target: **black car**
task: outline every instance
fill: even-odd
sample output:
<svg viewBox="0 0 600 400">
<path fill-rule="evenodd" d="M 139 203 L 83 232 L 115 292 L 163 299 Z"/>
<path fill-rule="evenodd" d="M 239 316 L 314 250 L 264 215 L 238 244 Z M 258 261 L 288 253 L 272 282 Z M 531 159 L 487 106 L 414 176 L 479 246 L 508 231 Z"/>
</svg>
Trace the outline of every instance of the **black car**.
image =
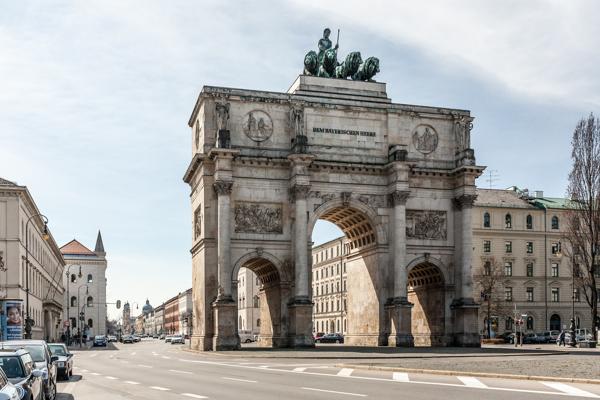
<svg viewBox="0 0 600 400">
<path fill-rule="evenodd" d="M 22 349 L 18 350 L 10 350 L 0 350 L 0 366 L 8 379 L 9 382 L 16 386 L 19 393 L 20 399 L 31 400 L 43 400 L 43 370 L 35 369 L 32 357 L 27 351 Z"/>
<path fill-rule="evenodd" d="M 106 336 L 102 335 L 98 335 L 94 337 L 93 343 L 93 347 L 106 347 L 107 345 L 107 340 Z"/>
<path fill-rule="evenodd" d="M 42 340 L 13 340 L 9 341 L 0 342 L 0 349 L 12 349 L 16 350 L 20 349 L 24 349 L 30 354 L 34 364 L 34 369 L 38 369 L 42 371 L 43 375 L 43 389 L 45 396 L 45 400 L 55 400 L 57 391 L 56 389 L 57 371 L 56 361 L 58 361 L 58 357 L 53 355 L 52 357 L 46 342 Z"/>
<path fill-rule="evenodd" d="M 314 340 L 318 343 L 344 343 L 344 338 L 341 334 L 337 333 L 330 333 Z"/>
</svg>

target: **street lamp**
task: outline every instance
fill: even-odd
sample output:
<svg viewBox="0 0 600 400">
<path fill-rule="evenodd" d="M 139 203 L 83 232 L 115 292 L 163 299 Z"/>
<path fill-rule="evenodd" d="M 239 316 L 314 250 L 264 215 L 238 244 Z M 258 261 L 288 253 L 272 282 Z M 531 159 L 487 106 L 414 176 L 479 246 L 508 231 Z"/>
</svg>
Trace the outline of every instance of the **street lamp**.
<svg viewBox="0 0 600 400">
<path fill-rule="evenodd" d="M 29 217 L 26 223 L 25 236 L 25 247 L 26 253 L 25 258 L 26 264 L 26 268 L 29 268 L 29 261 L 28 257 L 29 253 L 29 243 L 28 226 L 32 219 L 36 217 L 40 217 L 44 224 L 42 231 L 42 239 L 45 241 L 49 239 L 48 222 L 48 218 L 44 215 L 40 213 L 33 215 Z M 34 321 L 30 318 L 29 299 L 29 294 L 30 290 L 29 285 L 29 272 L 27 269 L 26 274 L 26 309 L 25 332 L 25 339 L 31 339 L 31 335 L 32 325 Z"/>
<path fill-rule="evenodd" d="M 571 327 L 570 325 L 571 331 L 571 341 L 570 345 L 573 347 L 576 347 L 575 326 L 575 296 L 576 292 L 575 283 L 575 269 L 574 254 L 571 258 L 572 270 L 572 310 Z"/>
<path fill-rule="evenodd" d="M 82 273 L 81 270 L 82 266 L 79 264 L 72 264 L 67 267 L 66 278 L 67 276 L 67 320 L 69 324 L 67 328 L 67 345 L 70 345 L 71 339 L 71 326 L 70 313 L 71 301 L 69 293 L 70 283 L 71 283 L 70 276 L 70 269 L 75 266 L 79 266 L 79 271 L 77 277 L 80 278 L 82 277 Z"/>
<path fill-rule="evenodd" d="M 85 321 L 84 312 L 83 310 L 85 306 L 85 302 L 82 306 L 80 300 L 80 292 L 81 288 L 85 287 L 86 289 L 86 295 L 90 294 L 89 293 L 89 288 L 87 284 L 84 284 L 78 287 L 78 296 L 77 298 L 78 310 L 80 309 L 81 310 L 79 314 L 79 336 L 80 348 L 82 344 L 83 332 L 85 327 L 83 323 L 81 323 Z"/>
</svg>

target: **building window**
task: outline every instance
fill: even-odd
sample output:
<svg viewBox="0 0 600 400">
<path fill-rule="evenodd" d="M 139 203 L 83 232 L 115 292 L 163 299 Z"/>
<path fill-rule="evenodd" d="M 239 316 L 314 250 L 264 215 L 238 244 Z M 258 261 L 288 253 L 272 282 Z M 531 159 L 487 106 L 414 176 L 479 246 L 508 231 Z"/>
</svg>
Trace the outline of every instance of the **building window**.
<svg viewBox="0 0 600 400">
<path fill-rule="evenodd" d="M 528 254 L 532 254 L 533 252 L 533 242 L 527 242 L 526 247 L 526 251 Z"/>
<path fill-rule="evenodd" d="M 514 330 L 513 329 L 513 319 L 511 317 L 507 317 L 505 321 L 505 330 L 510 331 Z"/>
<path fill-rule="evenodd" d="M 491 241 L 489 240 L 484 240 L 484 252 L 488 253 L 491 252 Z"/>
<path fill-rule="evenodd" d="M 487 212 L 485 212 L 483 217 L 484 223 L 483 221 L 484 228 L 490 228 L 491 224 L 490 219 L 490 214 Z"/>
<path fill-rule="evenodd" d="M 560 229 L 559 228 L 559 220 L 557 216 L 553 216 L 551 220 L 551 229 L 556 230 Z"/>
<path fill-rule="evenodd" d="M 526 320 L 526 329 L 529 330 L 533 330 L 534 328 L 534 320 L 532 316 L 528 316 Z"/>
<path fill-rule="evenodd" d="M 90 319 L 88 319 L 87 324 L 88 328 L 93 328 L 93 321 L 90 317 Z"/>
<path fill-rule="evenodd" d="M 88 296 L 87 298 L 86 307 L 93 307 L 93 298 L 92 296 Z"/>
<path fill-rule="evenodd" d="M 534 300 L 534 288 L 532 287 L 527 287 L 526 290 L 526 300 L 529 302 L 533 302 Z"/>
<path fill-rule="evenodd" d="M 554 302 L 558 302 L 560 301 L 559 288 L 552 288 L 551 291 L 551 301 Z"/>
<path fill-rule="evenodd" d="M 257 295 L 256 294 L 253 298 L 253 307 L 255 308 L 259 308 L 260 306 L 259 296 Z"/>
<path fill-rule="evenodd" d="M 559 242 L 555 242 L 551 244 L 551 249 L 552 255 L 557 255 L 560 253 L 561 249 L 560 243 Z"/>
<path fill-rule="evenodd" d="M 491 274 L 491 263 L 490 261 L 486 261 L 484 265 L 484 276 L 490 276 Z"/>
<path fill-rule="evenodd" d="M 507 229 L 511 229 L 512 227 L 512 218 L 510 214 L 506 214 L 505 217 L 505 228 Z"/>
<path fill-rule="evenodd" d="M 71 307 L 76 307 L 77 305 L 77 298 L 74 296 L 72 296 L 70 300 L 71 300 L 70 302 Z"/>
<path fill-rule="evenodd" d="M 76 275 L 75 274 L 71 274 L 70 279 L 71 283 L 75 283 L 77 279 Z"/>
<path fill-rule="evenodd" d="M 507 276 L 512 276 L 512 262 L 508 262 L 507 260 L 504 265 L 504 275 Z"/>
<path fill-rule="evenodd" d="M 533 217 L 531 215 L 527 215 L 526 220 L 526 229 L 530 230 L 533 229 Z"/>
<path fill-rule="evenodd" d="M 579 302 L 581 301 L 580 296 L 580 292 L 579 288 L 575 288 L 573 292 L 573 299 L 575 302 Z"/>
<path fill-rule="evenodd" d="M 92 274 L 88 274 L 87 279 L 87 283 L 93 283 L 93 279 Z"/>
<path fill-rule="evenodd" d="M 526 273 L 527 277 L 533 277 L 533 263 L 528 263 L 526 266 Z"/>
<path fill-rule="evenodd" d="M 505 249 L 506 253 L 512 253 L 512 241 L 505 241 Z"/>
<path fill-rule="evenodd" d="M 557 263 L 552 263 L 551 268 L 551 276 L 554 277 L 559 277 L 559 264 Z"/>
<path fill-rule="evenodd" d="M 260 319 L 257 319 L 256 324 L 257 327 L 260 327 L 261 321 Z"/>
<path fill-rule="evenodd" d="M 505 295 L 505 301 L 512 301 L 512 296 L 513 290 L 512 292 L 512 287 L 505 287 L 504 291 Z"/>
</svg>

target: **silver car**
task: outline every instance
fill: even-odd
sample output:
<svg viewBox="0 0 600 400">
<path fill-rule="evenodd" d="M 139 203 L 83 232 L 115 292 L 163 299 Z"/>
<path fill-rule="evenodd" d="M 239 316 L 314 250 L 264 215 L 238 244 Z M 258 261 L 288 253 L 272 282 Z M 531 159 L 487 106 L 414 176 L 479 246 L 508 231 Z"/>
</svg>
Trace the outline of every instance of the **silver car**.
<svg viewBox="0 0 600 400">
<path fill-rule="evenodd" d="M 0 368 L 0 400 L 16 400 L 20 399 L 24 397 L 25 393 L 23 388 L 19 388 L 10 382 L 5 373 Z"/>
<path fill-rule="evenodd" d="M 65 344 L 61 343 L 49 343 L 48 346 L 52 356 L 57 356 L 58 360 L 56 361 L 57 371 L 58 377 L 67 380 L 72 376 L 73 370 L 73 366 L 74 358 L 73 354 L 69 352 Z"/>
<path fill-rule="evenodd" d="M 185 340 L 183 336 L 181 335 L 173 335 L 171 339 L 171 344 L 185 344 Z"/>
</svg>

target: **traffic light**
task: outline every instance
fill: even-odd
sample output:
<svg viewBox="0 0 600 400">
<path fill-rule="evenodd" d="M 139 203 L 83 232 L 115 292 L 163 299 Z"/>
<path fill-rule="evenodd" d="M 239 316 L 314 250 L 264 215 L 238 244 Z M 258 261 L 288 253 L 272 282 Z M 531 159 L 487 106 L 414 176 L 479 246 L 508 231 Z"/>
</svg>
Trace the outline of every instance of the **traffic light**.
<svg viewBox="0 0 600 400">
<path fill-rule="evenodd" d="M 121 308 L 121 300 L 117 300 L 116 303 L 116 308 L 119 309 Z"/>
</svg>

